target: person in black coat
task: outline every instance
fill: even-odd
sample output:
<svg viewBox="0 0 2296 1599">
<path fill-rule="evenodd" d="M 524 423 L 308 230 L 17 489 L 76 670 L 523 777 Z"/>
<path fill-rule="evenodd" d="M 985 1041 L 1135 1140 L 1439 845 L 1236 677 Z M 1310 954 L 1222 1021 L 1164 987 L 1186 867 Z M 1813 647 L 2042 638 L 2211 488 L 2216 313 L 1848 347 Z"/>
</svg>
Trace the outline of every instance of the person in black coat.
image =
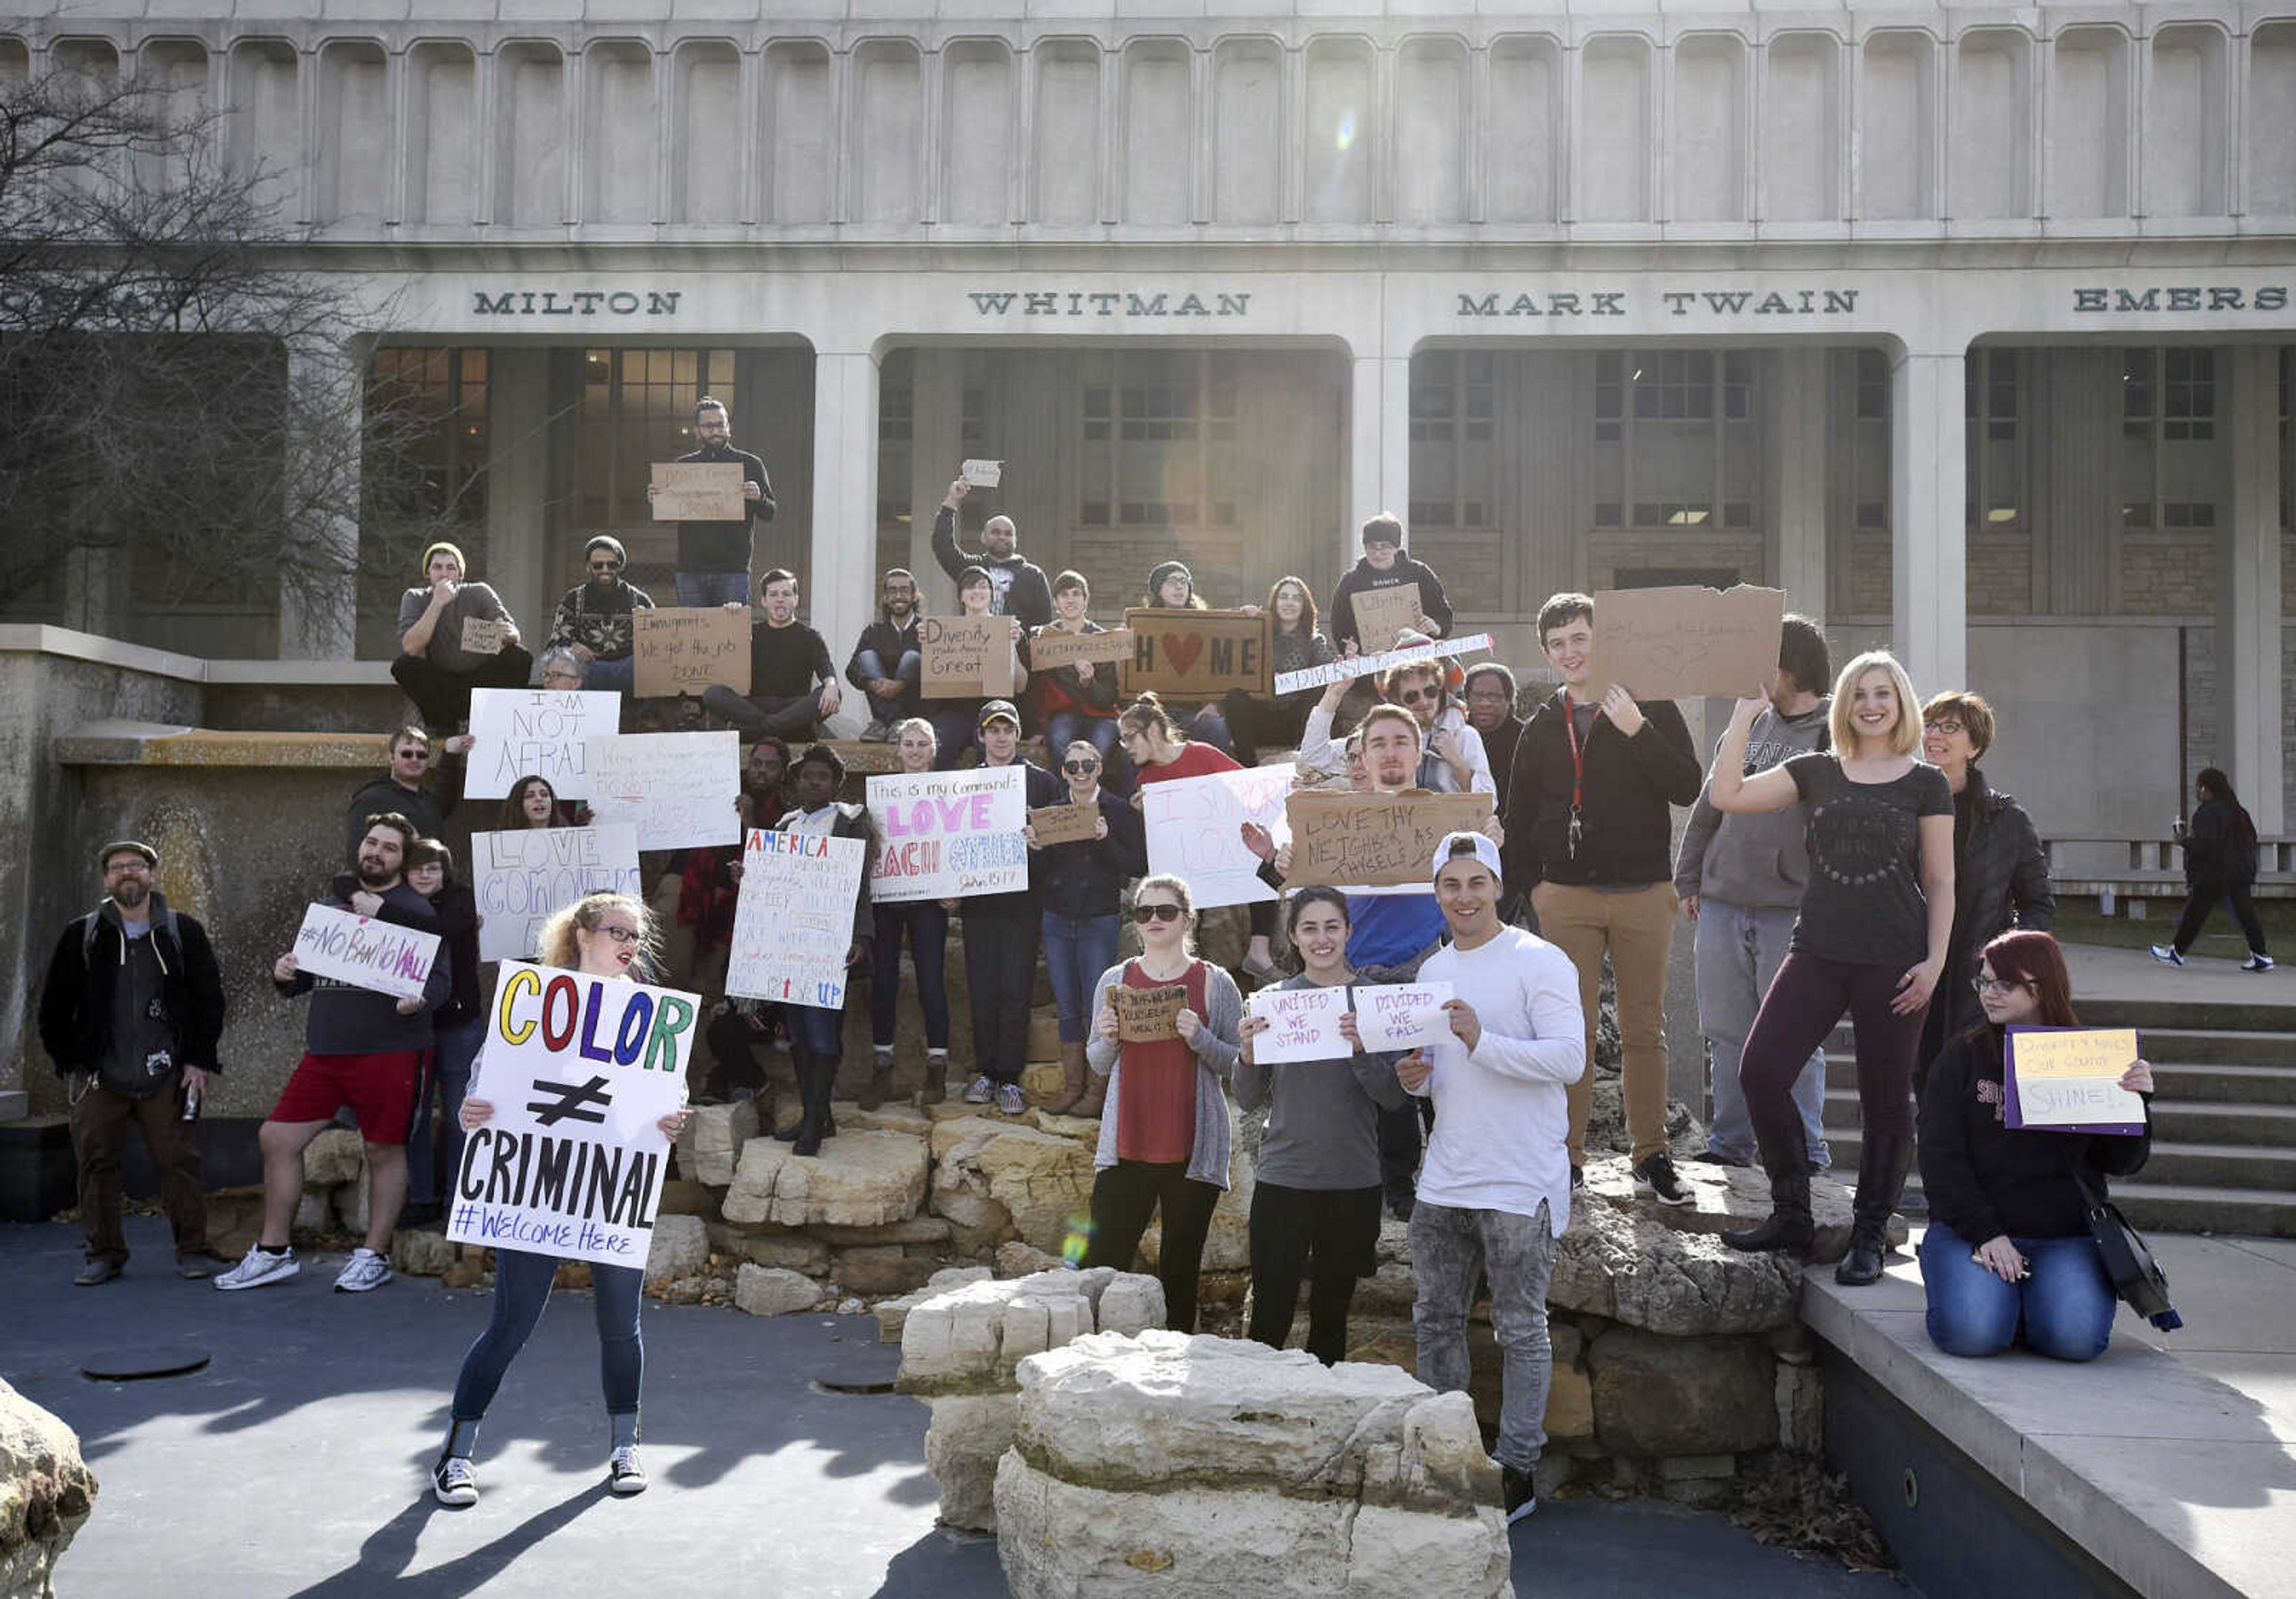
<svg viewBox="0 0 2296 1599">
<path fill-rule="evenodd" d="M 409 1226 L 422 1226 L 439 1220 L 459 1167 L 465 1136 L 458 1117 L 486 1032 L 486 996 L 480 986 L 480 918 L 472 886 L 453 881 L 452 849 L 436 838 L 422 838 L 407 854 L 406 883 L 430 903 L 441 944 L 438 959 L 450 969 L 453 990 L 433 1016 L 434 1048 L 418 1096 L 407 1142 L 408 1199 L 401 1219 Z M 441 1125 L 434 1133 L 429 1119 L 433 1095 L 439 1103 Z M 548 784 L 537 776 L 521 782 L 542 784 L 546 794 Z M 348 896 L 340 879 L 337 892 Z"/>
<path fill-rule="evenodd" d="M 1029 766 L 1025 781 L 1030 810 L 1062 804 L 1096 809 L 1093 839 L 1041 844 L 1033 823 L 1022 830 L 1030 856 L 1030 894 L 1041 907 L 1040 940 L 1057 1007 L 1063 1074 L 1062 1098 L 1045 1107 L 1051 1114 L 1098 1116 L 1106 1081 L 1089 1073 L 1086 1057 L 1095 981 L 1116 962 L 1123 892 L 1128 880 L 1148 874 L 1144 822 L 1128 801 L 1109 791 L 1103 782 L 1103 757 L 1091 740 L 1075 739 L 1059 751 L 1060 776 Z"/>
<path fill-rule="evenodd" d="M 1402 522 L 1390 512 L 1382 512 L 1365 521 L 1359 534 L 1365 554 L 1336 585 L 1330 608 L 1328 635 L 1342 654 L 1361 644 L 1359 626 L 1351 603 L 1357 593 L 1412 584 L 1417 586 L 1420 617 L 1418 630 L 1438 639 L 1448 636 L 1456 617 L 1441 580 L 1434 570 L 1404 552 Z"/>
<path fill-rule="evenodd" d="M 2107 1347 L 2117 1300 L 2087 1221 L 2087 1188 L 2102 1201 L 2108 1175 L 2127 1176 L 2141 1168 L 2149 1154 L 2152 1070 L 2143 1059 L 2133 1060 L 2119 1082 L 2144 1102 L 2145 1131 L 2136 1135 L 2100 1135 L 2007 1127 L 2005 1052 L 2008 1028 L 2077 1026 L 2062 951 L 2048 933 L 2019 930 L 1993 939 L 1981 950 L 1978 970 L 1983 1021 L 1950 1043 L 1930 1066 L 1919 1116 L 1918 1156 L 1931 1216 L 1919 1250 L 1930 1338 L 1946 1353 L 1970 1357 L 1999 1354 L 2019 1341 L 2044 1357 L 2070 1361 L 2092 1360 Z"/>
<path fill-rule="evenodd" d="M 2262 972 L 2274 967 L 2250 894 L 2258 871 L 2259 838 L 2252 817 L 2239 801 L 2225 772 L 2211 767 L 2202 771 L 2194 782 L 2199 804 L 2188 831 L 2179 832 L 2190 894 L 2170 944 L 2149 947 L 2154 959 L 2180 966 L 2218 901 L 2228 901 L 2251 953 L 2242 970 Z"/>
<path fill-rule="evenodd" d="M 871 965 L 873 930 L 869 886 L 877 848 L 876 833 L 865 805 L 837 800 L 847 773 L 841 758 L 827 743 L 817 743 L 800 755 L 791 770 L 794 807 L 776 824 L 780 832 L 819 833 L 864 841 L 865 854 L 845 965 L 849 972 Z M 791 1028 L 793 1063 L 804 1111 L 797 1127 L 774 1136 L 793 1144 L 793 1153 L 803 1158 L 817 1154 L 823 1140 L 836 1134 L 830 1109 L 843 1037 L 843 1010 L 791 1004 L 783 1007 Z"/>
<path fill-rule="evenodd" d="M 1980 950 L 1993 938 L 2013 928 L 2046 931 L 2054 926 L 2054 904 L 2046 855 L 2030 816 L 2013 797 L 1990 788 L 1975 763 L 1993 745 L 1997 724 L 1988 702 L 1972 692 L 1948 692 L 1932 696 L 1923 707 L 1923 757 L 1946 775 L 1955 803 L 1956 913 L 1946 968 L 1926 1016 L 1914 1086 L 1918 1098 L 1928 1063 L 1946 1045 L 1982 1020 L 1973 980 Z"/>
</svg>

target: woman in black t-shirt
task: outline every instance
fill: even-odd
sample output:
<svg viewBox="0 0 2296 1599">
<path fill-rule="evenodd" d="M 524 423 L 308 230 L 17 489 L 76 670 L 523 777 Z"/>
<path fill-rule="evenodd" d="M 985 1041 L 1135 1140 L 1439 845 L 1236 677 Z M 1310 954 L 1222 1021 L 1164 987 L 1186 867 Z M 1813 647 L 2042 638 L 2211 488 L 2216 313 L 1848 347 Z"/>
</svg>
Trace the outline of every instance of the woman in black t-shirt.
<svg viewBox="0 0 2296 1599">
<path fill-rule="evenodd" d="M 1806 1144 L 1789 1093 L 1803 1065 L 1846 1012 L 1854 1023 L 1863 1137 L 1850 1248 L 1835 1277 L 1852 1286 L 1877 1280 L 1887 1249 L 1887 1226 L 1910 1164 L 1915 1125 L 1909 1089 L 1925 1013 L 1948 955 L 1954 906 L 1953 803 L 1944 775 L 1915 759 L 1921 732 L 1913 687 L 1903 667 L 1885 651 L 1856 658 L 1837 678 L 1831 713 L 1832 751 L 1802 755 L 1751 776 L 1743 771 L 1749 730 L 1767 698 L 1741 700 L 1716 755 L 1707 796 L 1722 813 L 1759 814 L 1805 802 L 1810 873 L 1789 951 L 1763 1001 L 1742 1054 L 1740 1079 L 1772 1189 L 1774 1215 L 1758 1227 L 1723 1234 L 1735 1249 L 1807 1250 L 1813 1238 Z"/>
</svg>

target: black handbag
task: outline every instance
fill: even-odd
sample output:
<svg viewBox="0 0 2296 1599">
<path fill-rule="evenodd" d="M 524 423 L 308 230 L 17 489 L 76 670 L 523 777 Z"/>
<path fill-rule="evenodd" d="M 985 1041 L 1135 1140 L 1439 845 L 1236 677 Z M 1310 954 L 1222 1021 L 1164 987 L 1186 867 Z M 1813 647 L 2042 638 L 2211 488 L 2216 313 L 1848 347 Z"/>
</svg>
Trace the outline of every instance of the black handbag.
<svg viewBox="0 0 2296 1599">
<path fill-rule="evenodd" d="M 2083 1196 L 2087 1222 L 2116 1296 L 2164 1332 L 2180 1328 L 2184 1323 L 2170 1300 L 2168 1279 L 2142 1237 L 2112 1202 L 2092 1187 L 2075 1159 L 2070 1172 Z"/>
</svg>

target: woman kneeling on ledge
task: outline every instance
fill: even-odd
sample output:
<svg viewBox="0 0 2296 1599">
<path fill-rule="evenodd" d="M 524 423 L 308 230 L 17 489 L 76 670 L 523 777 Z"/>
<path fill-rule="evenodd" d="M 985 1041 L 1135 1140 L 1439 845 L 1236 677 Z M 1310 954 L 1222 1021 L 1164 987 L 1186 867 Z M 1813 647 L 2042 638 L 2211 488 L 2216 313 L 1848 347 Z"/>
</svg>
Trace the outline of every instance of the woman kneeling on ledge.
<svg viewBox="0 0 2296 1599">
<path fill-rule="evenodd" d="M 1998 1355 L 2021 1339 L 2034 1353 L 2066 1361 L 2091 1361 L 2108 1346 L 2117 1299 L 2087 1224 L 2083 1184 L 2102 1200 L 2108 1175 L 2128 1176 L 2142 1168 L 2149 1154 L 2152 1068 L 2139 1058 L 2122 1075 L 2120 1086 L 2146 1098 L 2146 1131 L 2133 1136 L 2009 1128 L 2005 1123 L 2005 1029 L 2017 1026 L 2077 1027 L 2062 950 L 2046 932 L 2013 931 L 1994 939 L 1982 951 L 1976 985 L 1986 1020 L 1945 1048 L 1930 1067 L 1919 1115 L 1919 1159 L 1931 1218 L 1918 1251 L 1927 1300 L 1926 1331 L 1940 1350 L 1964 1357 Z"/>
</svg>

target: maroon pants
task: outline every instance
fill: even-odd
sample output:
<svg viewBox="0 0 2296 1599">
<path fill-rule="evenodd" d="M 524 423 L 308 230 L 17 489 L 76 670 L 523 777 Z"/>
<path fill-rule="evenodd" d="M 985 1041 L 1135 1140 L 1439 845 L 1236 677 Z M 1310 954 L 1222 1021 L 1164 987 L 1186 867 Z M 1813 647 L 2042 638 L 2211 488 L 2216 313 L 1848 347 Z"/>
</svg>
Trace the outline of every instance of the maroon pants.
<svg viewBox="0 0 2296 1599">
<path fill-rule="evenodd" d="M 1808 1060 L 1846 1013 L 1854 1026 L 1857 1078 L 1865 1134 L 1910 1138 L 1915 1127 L 1910 1086 L 1926 1008 L 1902 1016 L 1889 1009 L 1905 972 L 1899 966 L 1841 963 L 1796 951 L 1786 955 L 1762 1002 L 1742 1054 L 1739 1078 L 1748 1111 L 1766 1150 L 1800 1148 L 1804 1139 L 1790 1091 Z"/>
</svg>

